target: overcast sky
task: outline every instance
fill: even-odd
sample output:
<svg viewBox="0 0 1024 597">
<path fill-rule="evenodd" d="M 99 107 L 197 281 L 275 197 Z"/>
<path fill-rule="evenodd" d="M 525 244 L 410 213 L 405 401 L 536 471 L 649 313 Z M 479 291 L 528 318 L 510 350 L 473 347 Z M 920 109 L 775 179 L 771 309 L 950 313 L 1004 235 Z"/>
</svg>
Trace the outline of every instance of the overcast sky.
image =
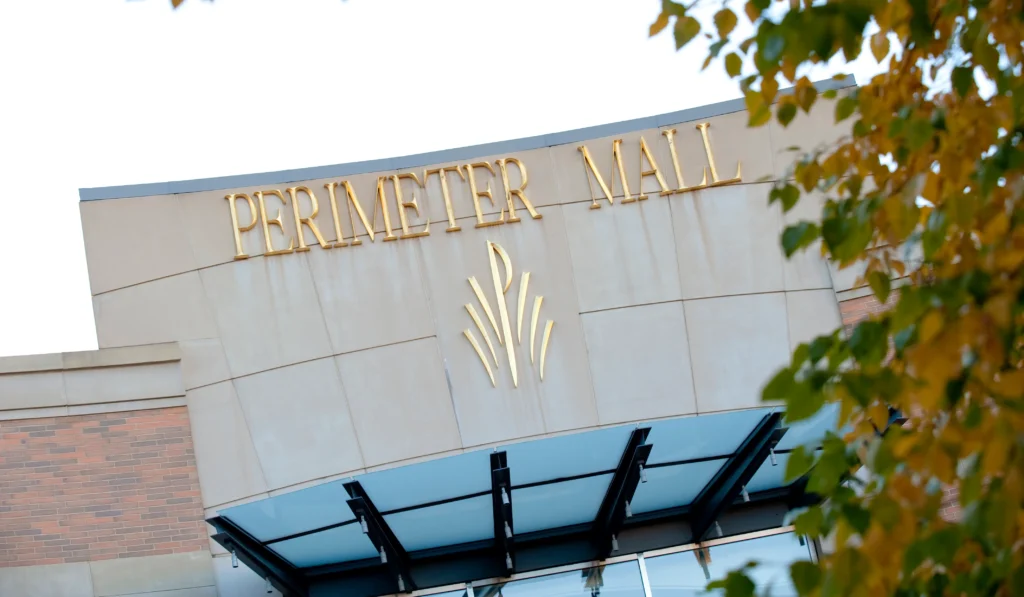
<svg viewBox="0 0 1024 597">
<path fill-rule="evenodd" d="M 738 85 L 714 67 L 700 74 L 704 53 L 698 46 L 676 54 L 669 33 L 650 40 L 646 35 L 661 0 L 252 0 L 189 0 L 175 12 L 167 0 L 5 0 L 0 3 L 0 220 L 0 356 L 94 349 L 96 340 L 78 208 L 78 188 L 188 179 L 304 167 L 395 156 L 541 134 L 668 112 L 739 97 Z M 849 69 L 862 82 L 877 66 L 866 62 Z"/>
</svg>

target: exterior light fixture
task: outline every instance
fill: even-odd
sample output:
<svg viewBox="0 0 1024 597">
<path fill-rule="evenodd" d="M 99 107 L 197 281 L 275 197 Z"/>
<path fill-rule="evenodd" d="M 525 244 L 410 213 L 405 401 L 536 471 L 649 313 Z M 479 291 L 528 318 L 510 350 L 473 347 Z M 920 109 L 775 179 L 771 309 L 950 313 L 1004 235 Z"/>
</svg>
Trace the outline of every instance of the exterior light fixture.
<svg viewBox="0 0 1024 597">
<path fill-rule="evenodd" d="M 513 565 L 511 557 L 509 553 L 506 553 L 505 564 L 506 562 L 506 567 L 509 571 L 513 569 Z"/>
<path fill-rule="evenodd" d="M 511 528 L 507 521 L 504 523 L 504 527 L 505 533 L 507 539 L 512 539 L 513 537 L 513 533 Z"/>
<path fill-rule="evenodd" d="M 611 538 L 612 551 L 615 552 L 619 551 L 619 545 L 617 540 L 617 536 L 613 534 Z"/>
<path fill-rule="evenodd" d="M 399 592 L 404 592 L 407 590 L 406 589 L 403 577 L 399 575 L 398 574 L 397 581 Z"/>
<path fill-rule="evenodd" d="M 645 469 L 642 463 L 639 466 L 639 472 L 640 480 L 643 484 L 647 482 L 647 478 Z"/>
<path fill-rule="evenodd" d="M 741 487 L 741 493 L 743 502 L 748 502 L 750 501 L 750 497 L 745 485 Z"/>
<path fill-rule="evenodd" d="M 777 466 L 777 460 L 776 455 L 773 446 L 773 448 L 770 448 L 770 452 L 769 453 L 772 466 Z"/>
<path fill-rule="evenodd" d="M 386 564 L 387 562 L 387 556 L 385 551 L 382 546 L 379 551 L 380 558 L 381 562 L 382 563 Z"/>
<path fill-rule="evenodd" d="M 364 534 L 368 534 L 369 533 L 368 524 L 365 518 L 365 517 L 360 516 L 360 521 L 361 529 Z"/>
<path fill-rule="evenodd" d="M 236 550 L 232 547 L 231 554 L 232 558 L 231 562 L 232 564 L 232 568 L 238 568 L 239 565 Z"/>
<path fill-rule="evenodd" d="M 631 506 L 629 501 L 625 501 L 625 517 L 628 518 L 632 517 L 632 513 Z"/>
<path fill-rule="evenodd" d="M 504 486 L 502 486 L 501 489 L 501 497 L 503 505 L 510 505 L 510 502 L 508 494 Z"/>
<path fill-rule="evenodd" d="M 269 577 L 265 577 L 265 583 L 266 593 L 270 594 L 271 593 L 273 592 L 273 588 L 271 583 L 269 579 Z"/>
<path fill-rule="evenodd" d="M 723 532 L 721 527 L 718 521 L 716 520 L 714 524 L 715 529 L 718 536 L 718 537 L 722 537 L 723 536 Z"/>
</svg>

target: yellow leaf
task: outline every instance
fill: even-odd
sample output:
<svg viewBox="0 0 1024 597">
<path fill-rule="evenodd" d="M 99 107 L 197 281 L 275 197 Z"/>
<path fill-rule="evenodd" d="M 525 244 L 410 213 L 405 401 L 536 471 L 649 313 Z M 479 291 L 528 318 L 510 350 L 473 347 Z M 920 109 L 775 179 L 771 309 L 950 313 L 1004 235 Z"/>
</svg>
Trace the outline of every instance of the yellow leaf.
<svg viewBox="0 0 1024 597">
<path fill-rule="evenodd" d="M 667 12 L 662 12 L 654 23 L 651 24 L 649 31 L 649 35 L 653 37 L 659 33 L 668 25 L 669 21 L 669 16 Z"/>
<path fill-rule="evenodd" d="M 757 7 L 755 3 L 748 1 L 745 6 L 745 11 L 748 18 L 752 23 L 756 21 L 760 16 L 761 9 Z"/>
<path fill-rule="evenodd" d="M 870 41 L 871 51 L 877 62 L 881 63 L 884 58 L 889 54 L 889 41 L 884 32 L 880 31 L 872 36 Z"/>
<path fill-rule="evenodd" d="M 714 15 L 714 22 L 720 37 L 724 39 L 733 31 L 737 23 L 737 18 L 734 12 L 729 9 L 722 9 Z"/>
<path fill-rule="evenodd" d="M 989 438 L 984 449 L 984 455 L 982 461 L 982 469 L 985 474 L 994 476 L 999 475 L 1004 471 L 1011 446 L 1011 442 L 1006 432 L 998 431 Z"/>
<path fill-rule="evenodd" d="M 944 324 L 944 319 L 941 313 L 936 310 L 932 310 L 926 315 L 921 323 L 919 338 L 921 344 L 926 344 L 936 337 L 942 329 Z"/>
<path fill-rule="evenodd" d="M 766 103 L 771 104 L 774 100 L 778 91 L 779 85 L 774 76 L 766 76 L 762 79 L 761 88 L 761 92 Z"/>
</svg>

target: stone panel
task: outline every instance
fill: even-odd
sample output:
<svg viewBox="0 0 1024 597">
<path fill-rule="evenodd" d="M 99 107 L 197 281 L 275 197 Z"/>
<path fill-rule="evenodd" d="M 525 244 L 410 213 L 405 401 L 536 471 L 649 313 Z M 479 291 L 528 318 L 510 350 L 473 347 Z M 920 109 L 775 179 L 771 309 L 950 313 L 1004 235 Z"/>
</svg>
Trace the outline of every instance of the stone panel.
<svg viewBox="0 0 1024 597">
<path fill-rule="evenodd" d="M 703 413 L 761 406 L 761 389 L 780 367 L 788 362 L 789 346 L 786 319 L 786 300 L 783 292 L 688 301 L 684 303 L 692 360 L 698 412 Z"/>
<path fill-rule="evenodd" d="M 459 430 L 436 338 L 418 340 L 372 349 L 335 357 L 352 412 L 356 430 L 367 467 L 458 449 L 461 445 Z"/>
<path fill-rule="evenodd" d="M 216 337 L 217 332 L 198 272 L 188 272 L 183 274 L 153 281 L 109 292 L 93 297 L 93 304 L 99 348 L 141 345 L 199 338 Z"/>
<path fill-rule="evenodd" d="M 778 239 L 781 224 L 778 206 L 768 206 L 767 197 L 771 186 L 767 184 L 753 185 L 735 185 L 693 192 L 671 198 L 671 205 L 683 297 L 689 299 L 778 291 L 784 289 L 783 254 Z"/>
<path fill-rule="evenodd" d="M 601 425 L 695 413 L 696 409 L 684 312 L 682 302 L 666 303 L 588 313 L 582 316 Z"/>
<path fill-rule="evenodd" d="M 220 340 L 215 338 L 188 340 L 180 342 L 182 378 L 186 389 L 190 389 L 215 383 L 229 379 L 231 376 Z"/>
<path fill-rule="evenodd" d="M 67 401 L 64 384 L 63 373 L 59 371 L 40 371 L 40 372 L 0 374 L 0 410 L 49 407 L 66 405 Z"/>
<path fill-rule="evenodd" d="M 416 239 L 385 243 L 379 238 L 373 244 L 367 240 L 360 246 L 341 248 L 326 251 L 315 249 L 307 254 L 319 303 L 324 315 L 333 353 L 340 354 L 434 335 L 434 324 L 423 282 L 423 269 Z"/>
<path fill-rule="evenodd" d="M 463 221 L 463 230 L 454 237 L 427 237 L 422 244 L 428 286 L 437 322 L 438 339 L 449 376 L 464 447 L 551 432 L 596 425 L 597 415 L 586 355 L 561 208 L 556 206 L 540 209 L 543 219 L 485 228 L 474 228 L 472 220 Z M 474 275 L 493 309 L 498 307 L 487 254 L 487 241 L 493 241 L 505 248 L 514 270 L 506 298 L 518 369 L 518 388 L 513 387 L 506 347 L 500 344 L 466 278 Z M 529 357 L 531 313 L 535 295 L 544 295 L 535 342 L 535 364 L 531 366 Z M 521 272 L 531 272 L 520 343 L 516 327 Z M 465 308 L 465 304 L 473 304 L 492 340 L 499 365 L 495 362 Z M 494 370 L 496 388 L 492 386 L 484 368 L 462 331 L 470 328 Z M 545 381 L 539 379 L 540 346 L 546 320 L 554 320 L 545 369 Z M 504 276 L 500 259 L 496 260 L 500 276 Z"/>
<path fill-rule="evenodd" d="M 842 325 L 838 304 L 834 293 L 831 289 L 794 292 L 787 292 L 786 296 L 790 349 L 795 349 L 799 344 L 811 341 L 817 336 L 831 333 Z"/>
<path fill-rule="evenodd" d="M 354 431 L 346 397 L 333 359 L 328 358 L 289 366 L 238 379 L 234 382 L 269 489 L 274 489 L 327 476 L 363 468 L 363 459 Z"/>
<path fill-rule="evenodd" d="M 162 363 L 69 370 L 64 372 L 64 380 L 67 394 L 68 404 L 87 404 L 183 396 L 185 392 L 181 377 L 181 371 L 179 362 Z"/>
<path fill-rule="evenodd" d="M 211 554 L 207 551 L 198 551 L 189 553 L 95 561 L 90 563 L 95 597 L 110 597 L 152 592 L 215 586 Z"/>
<path fill-rule="evenodd" d="M 15 597 L 94 597 L 89 563 L 78 563 L 0 568 L 0 595 Z"/>
<path fill-rule="evenodd" d="M 253 258 L 202 270 L 201 276 L 214 313 L 230 371 L 236 377 L 290 364 L 331 355 L 330 344 L 307 261 L 301 253 L 281 256 Z"/>
<path fill-rule="evenodd" d="M 186 236 L 180 207 L 173 196 L 152 196 L 80 203 L 83 233 L 92 295 L 196 269 L 196 262 Z"/>
<path fill-rule="evenodd" d="M 682 298 L 669 201 L 656 195 L 652 199 L 632 204 L 608 206 L 598 210 L 591 209 L 587 202 L 563 206 L 576 286 L 581 312 L 677 300 Z"/>
<path fill-rule="evenodd" d="M 211 507 L 268 491 L 253 442 L 248 425 L 231 382 L 224 382 L 188 391 L 187 397 L 203 503 L 205 507 Z"/>
</svg>

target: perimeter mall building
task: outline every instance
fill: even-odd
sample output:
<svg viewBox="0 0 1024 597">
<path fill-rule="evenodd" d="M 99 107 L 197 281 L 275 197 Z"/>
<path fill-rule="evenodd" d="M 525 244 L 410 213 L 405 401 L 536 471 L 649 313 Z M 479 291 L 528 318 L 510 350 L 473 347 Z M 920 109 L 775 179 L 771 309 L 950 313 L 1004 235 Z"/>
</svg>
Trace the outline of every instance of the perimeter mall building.
<svg viewBox="0 0 1024 597">
<path fill-rule="evenodd" d="M 760 389 L 796 345 L 876 307 L 850 270 L 838 271 L 813 253 L 785 261 L 777 240 L 786 223 L 818 212 L 811 200 L 789 215 L 766 203 L 772 179 L 784 176 L 794 158 L 790 146 L 810 148 L 839 137 L 830 101 L 784 130 L 775 123 L 750 131 L 741 100 L 627 122 L 429 154 L 283 172 L 81 191 L 81 211 L 99 351 L 0 358 L 0 596 L 248 597 L 261 595 L 370 597 L 399 594 L 481 597 L 682 597 L 751 558 L 769 563 L 758 578 L 786 595 L 785 567 L 792 559 L 814 557 L 815 548 L 786 528 L 786 512 L 808 501 L 802 484 L 783 480 L 787 454 L 796 445 L 818 441 L 835 423 L 834 412 L 790 427 L 760 401 Z"/>
</svg>

